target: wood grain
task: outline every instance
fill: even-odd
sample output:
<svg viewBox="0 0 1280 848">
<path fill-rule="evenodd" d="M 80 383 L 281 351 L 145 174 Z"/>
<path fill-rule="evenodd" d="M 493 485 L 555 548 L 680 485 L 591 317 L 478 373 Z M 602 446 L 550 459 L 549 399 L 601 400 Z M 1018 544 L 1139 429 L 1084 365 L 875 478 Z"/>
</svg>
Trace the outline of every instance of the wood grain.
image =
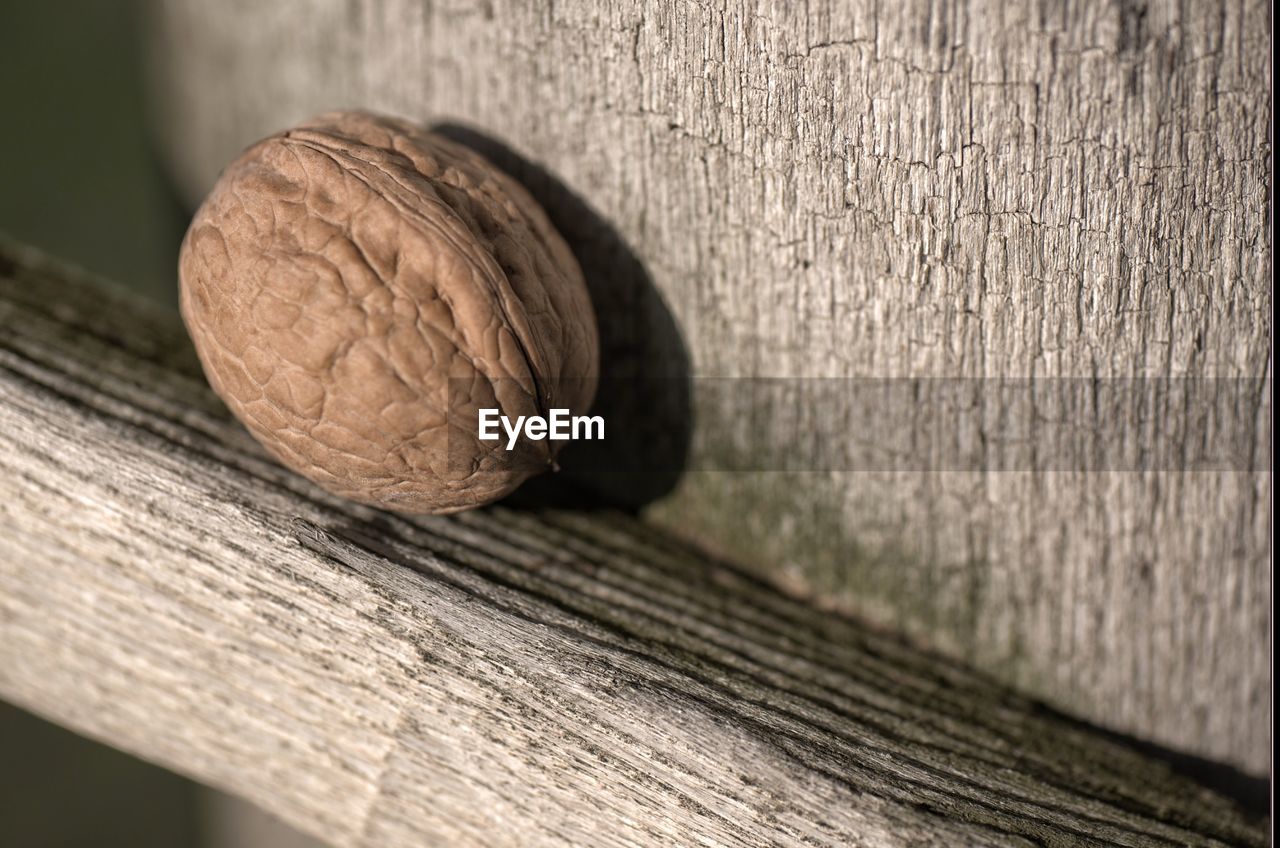
<svg viewBox="0 0 1280 848">
<path fill-rule="evenodd" d="M 1226 802 L 1107 738 L 1018 696 L 987 678 L 836 616 L 816 611 L 621 514 L 494 508 L 447 518 L 404 519 L 335 500 L 272 463 L 227 415 L 199 377 L 176 316 L 7 244 L 0 263 L 0 695 L 58 722 L 251 800 L 303 830 L 340 845 L 648 844 L 1057 845 L 1263 844 L 1264 834 Z"/>
<path fill-rule="evenodd" d="M 977 382 L 978 442 L 994 453 L 1018 447 L 1000 391 L 1010 381 L 1219 378 L 1243 384 L 1256 464 L 1184 473 L 1180 464 L 1088 471 L 1088 455 L 1068 448 L 1054 464 L 947 466 L 945 454 L 925 469 L 853 468 L 845 451 L 864 425 L 780 400 L 751 406 L 756 432 L 736 442 L 716 436 L 732 411 L 695 391 L 692 448 L 679 489 L 653 507 L 653 518 L 816 600 L 898 630 L 1093 721 L 1265 776 L 1269 749 L 1270 280 L 1269 193 L 1270 17 L 1262 0 L 1012 3 L 995 0 L 776 0 L 560 0 L 554 4 L 393 2 L 364 4 L 167 1 L 153 3 L 160 136 L 174 171 L 193 200 L 245 142 L 325 108 L 355 105 L 478 128 L 549 171 L 595 210 L 631 246 L 683 336 L 693 378 L 953 378 Z M 720 473 L 791 439 L 797 416 L 816 453 L 806 470 Z M 877 408 L 860 410 L 876 432 L 951 432 L 955 410 L 924 396 L 917 417 L 877 419 Z M 1102 417 L 1143 426 L 1145 400 L 1138 396 Z M 1180 434 L 1191 414 L 1178 406 L 1161 410 L 1154 425 Z M 604 263 L 595 291 L 615 289 L 628 279 Z M 615 323 L 647 312 L 624 302 Z M 592 230 L 577 245 L 593 254 Z"/>
</svg>

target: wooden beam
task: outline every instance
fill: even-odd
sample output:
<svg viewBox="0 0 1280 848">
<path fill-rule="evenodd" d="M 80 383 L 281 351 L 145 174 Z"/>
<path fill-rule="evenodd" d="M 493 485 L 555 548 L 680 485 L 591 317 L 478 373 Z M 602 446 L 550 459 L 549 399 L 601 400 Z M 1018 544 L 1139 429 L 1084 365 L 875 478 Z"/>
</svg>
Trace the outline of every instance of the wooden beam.
<svg viewBox="0 0 1280 848">
<path fill-rule="evenodd" d="M 274 464 L 228 416 L 200 379 L 176 316 L 9 244 L 0 255 L 0 696 L 62 724 L 254 801 L 303 830 L 340 845 L 763 844 L 1263 844 L 1264 834 L 1226 802 L 1116 742 L 1019 697 L 986 678 L 834 615 L 817 612 L 623 514 L 497 507 L 446 518 L 402 518 L 334 500 Z"/>
</svg>

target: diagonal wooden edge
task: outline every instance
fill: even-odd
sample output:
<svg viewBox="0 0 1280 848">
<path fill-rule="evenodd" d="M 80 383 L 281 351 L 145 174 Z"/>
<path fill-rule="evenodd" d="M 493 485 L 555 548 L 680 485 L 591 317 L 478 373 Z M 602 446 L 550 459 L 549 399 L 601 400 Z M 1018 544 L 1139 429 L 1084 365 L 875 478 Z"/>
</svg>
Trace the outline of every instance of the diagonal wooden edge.
<svg viewBox="0 0 1280 848">
<path fill-rule="evenodd" d="M 1085 726 L 1045 710 L 976 674 L 840 618 L 814 611 L 624 514 L 493 508 L 445 518 L 404 518 L 337 501 L 274 465 L 226 413 L 201 378 L 176 315 L 7 241 L 0 244 L 0 696 L 75 730 L 250 799 L 306 831 L 340 845 L 747 844 L 965 845 L 1110 843 L 1123 845 L 1264 844 L 1264 831 L 1226 801 Z"/>
</svg>

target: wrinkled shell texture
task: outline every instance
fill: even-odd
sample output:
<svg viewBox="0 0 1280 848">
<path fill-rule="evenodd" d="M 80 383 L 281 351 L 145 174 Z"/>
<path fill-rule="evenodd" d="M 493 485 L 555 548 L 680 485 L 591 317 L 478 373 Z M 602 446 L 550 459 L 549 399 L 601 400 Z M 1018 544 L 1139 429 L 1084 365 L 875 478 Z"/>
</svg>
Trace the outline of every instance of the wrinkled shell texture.
<svg viewBox="0 0 1280 848">
<path fill-rule="evenodd" d="M 515 182 L 470 150 L 407 123 L 363 113 L 331 113 L 261 141 L 227 168 L 193 220 L 180 252 L 181 310 L 211 385 L 259 441 L 284 464 L 344 497 L 404 512 L 453 512 L 499 499 L 528 477 L 549 467 L 561 442 L 521 440 L 521 447 L 508 454 L 504 443 L 477 439 L 478 408 L 495 406 L 508 416 L 545 414 L 553 405 L 583 415 L 592 402 L 597 380 L 598 340 L 594 316 L 578 264 L 533 199 Z"/>
</svg>

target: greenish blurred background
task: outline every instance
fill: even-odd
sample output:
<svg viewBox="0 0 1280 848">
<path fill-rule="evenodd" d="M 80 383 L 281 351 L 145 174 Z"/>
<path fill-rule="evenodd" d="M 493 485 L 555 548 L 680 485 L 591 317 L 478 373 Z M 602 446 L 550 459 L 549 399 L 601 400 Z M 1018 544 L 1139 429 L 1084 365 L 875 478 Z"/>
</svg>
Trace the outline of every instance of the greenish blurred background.
<svg viewBox="0 0 1280 848">
<path fill-rule="evenodd" d="M 154 151 L 147 124 L 139 7 L 123 0 L 0 0 L 0 84 L 4 103 L 0 145 L 0 231 L 171 304 L 176 304 L 176 256 L 189 214 L 172 193 Z M 7 848 L 148 848 L 152 846 L 298 846 L 310 843 L 254 809 L 166 771 L 70 733 L 0 701 L 0 846 Z"/>
<path fill-rule="evenodd" d="M 176 302 L 176 255 L 187 216 L 170 191 L 153 150 L 145 113 L 144 56 L 137 20 L 140 10 L 128 0 L 58 0 L 51 2 L 0 0 L 0 84 L 3 88 L 4 131 L 0 133 L 0 227 L 10 235 L 166 301 Z"/>
</svg>

